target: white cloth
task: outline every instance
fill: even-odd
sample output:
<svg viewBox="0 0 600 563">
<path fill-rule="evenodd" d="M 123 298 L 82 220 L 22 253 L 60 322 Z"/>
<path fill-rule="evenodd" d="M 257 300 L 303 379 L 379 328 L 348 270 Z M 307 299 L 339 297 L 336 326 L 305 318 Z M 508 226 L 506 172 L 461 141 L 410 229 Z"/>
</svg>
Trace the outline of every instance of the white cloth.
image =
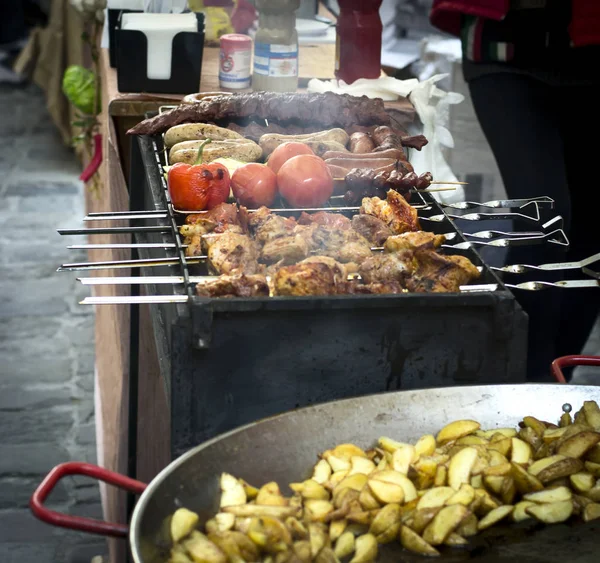
<svg viewBox="0 0 600 563">
<path fill-rule="evenodd" d="M 440 73 L 420 83 L 417 79 L 403 80 L 387 77 L 376 79 L 360 79 L 350 85 L 338 80 L 324 81 L 313 79 L 308 82 L 309 92 L 319 92 L 332 91 L 338 93 L 346 93 L 359 96 L 364 95 L 373 98 L 379 97 L 386 101 L 396 100 L 401 96 L 408 97 L 415 108 L 422 125 L 422 134 L 430 141 L 421 151 L 411 150 L 411 163 L 418 174 L 428 171 L 432 173 L 435 182 L 441 180 L 451 182 L 458 180 L 443 156 L 443 148 L 454 148 L 454 142 L 451 134 L 447 127 L 449 119 L 449 106 L 464 101 L 463 94 L 444 91 L 437 87 L 436 83 L 448 76 Z M 452 191 L 432 192 L 433 196 L 440 201 L 450 203 L 464 200 L 464 190 L 461 185 Z"/>
</svg>

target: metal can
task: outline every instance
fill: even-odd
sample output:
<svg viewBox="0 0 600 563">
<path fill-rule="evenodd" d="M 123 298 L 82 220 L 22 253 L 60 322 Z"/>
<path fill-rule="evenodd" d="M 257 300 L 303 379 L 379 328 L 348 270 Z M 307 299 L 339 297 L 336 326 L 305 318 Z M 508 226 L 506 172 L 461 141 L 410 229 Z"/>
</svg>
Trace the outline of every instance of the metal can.
<svg viewBox="0 0 600 563">
<path fill-rule="evenodd" d="M 252 40 L 249 36 L 241 34 L 226 34 L 220 37 L 220 60 L 219 77 L 220 87 L 231 89 L 244 89 L 250 87 L 251 72 Z"/>
</svg>

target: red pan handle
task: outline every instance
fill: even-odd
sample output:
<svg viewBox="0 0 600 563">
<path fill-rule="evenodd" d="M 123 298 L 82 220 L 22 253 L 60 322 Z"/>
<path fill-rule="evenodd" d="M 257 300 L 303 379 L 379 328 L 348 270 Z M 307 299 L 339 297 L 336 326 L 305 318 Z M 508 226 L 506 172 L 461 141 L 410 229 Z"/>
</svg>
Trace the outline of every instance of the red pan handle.
<svg viewBox="0 0 600 563">
<path fill-rule="evenodd" d="M 551 367 L 552 374 L 558 383 L 566 383 L 566 380 L 562 371 L 566 367 L 581 366 L 593 366 L 600 367 L 600 356 L 570 355 L 558 358 L 552 362 Z"/>
<path fill-rule="evenodd" d="M 50 510 L 44 506 L 45 500 L 57 484 L 63 477 L 71 475 L 81 475 L 91 477 L 137 494 L 141 494 L 145 489 L 147 484 L 91 464 L 76 462 L 67 462 L 54 467 L 35 491 L 30 500 L 30 507 L 34 515 L 39 519 L 51 525 L 105 536 L 128 537 L 128 526 L 84 517 L 71 516 Z"/>
</svg>

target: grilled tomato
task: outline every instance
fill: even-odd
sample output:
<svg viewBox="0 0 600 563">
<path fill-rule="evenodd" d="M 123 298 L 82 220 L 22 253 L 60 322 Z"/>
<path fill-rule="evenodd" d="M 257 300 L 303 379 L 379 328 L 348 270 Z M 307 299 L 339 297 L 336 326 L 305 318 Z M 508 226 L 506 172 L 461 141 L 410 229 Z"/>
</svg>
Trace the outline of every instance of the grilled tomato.
<svg viewBox="0 0 600 563">
<path fill-rule="evenodd" d="M 270 206 L 273 202 L 277 193 L 277 179 L 276 175 L 268 166 L 258 163 L 249 163 L 237 169 L 233 174 L 231 181 L 231 186 L 233 193 L 239 204 L 243 205 L 249 208 L 257 208 L 261 206 Z"/>
<path fill-rule="evenodd" d="M 314 155 L 298 155 L 284 163 L 277 174 L 277 181 L 281 195 L 294 207 L 321 207 L 333 193 L 334 181 L 328 167 L 322 159 Z"/>
</svg>

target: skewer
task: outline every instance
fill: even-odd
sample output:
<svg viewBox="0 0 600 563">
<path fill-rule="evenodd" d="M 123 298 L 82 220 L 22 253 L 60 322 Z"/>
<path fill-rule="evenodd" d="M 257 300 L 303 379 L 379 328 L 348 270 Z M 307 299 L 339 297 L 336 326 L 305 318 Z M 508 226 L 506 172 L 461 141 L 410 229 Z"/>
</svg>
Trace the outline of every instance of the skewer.
<svg viewBox="0 0 600 563">
<path fill-rule="evenodd" d="M 83 235 L 106 234 L 127 234 L 137 232 L 145 232 L 166 233 L 171 232 L 171 226 L 145 226 L 133 227 L 129 226 L 127 227 L 113 227 L 99 228 L 77 229 L 58 229 L 57 232 L 61 235 Z"/>
<path fill-rule="evenodd" d="M 160 304 L 183 303 L 188 302 L 188 297 L 184 295 L 142 295 L 140 296 L 94 296 L 85 298 L 78 304 L 85 305 L 133 304 Z M 499 288 L 499 284 L 481 284 L 477 285 L 470 285 L 460 286 L 460 292 L 464 293 L 497 291 Z"/>
<path fill-rule="evenodd" d="M 148 212 L 145 211 L 141 212 L 127 212 L 107 213 L 89 214 L 83 218 L 83 222 L 102 221 L 130 220 L 147 219 L 157 219 L 168 218 L 168 213 L 164 211 L 158 212 L 150 211 Z"/>
<path fill-rule="evenodd" d="M 530 271 L 560 271 L 565 270 L 580 269 L 584 270 L 587 266 L 600 260 L 600 253 L 598 253 L 582 260 L 573 262 L 551 263 L 538 265 L 518 264 L 508 265 L 501 267 L 497 267 L 489 266 L 493 270 L 513 274 L 521 274 Z"/>
<path fill-rule="evenodd" d="M 171 265 L 176 265 L 180 264 L 179 258 L 156 258 L 154 259 L 120 260 L 112 261 L 88 262 L 72 263 L 62 264 L 56 271 L 97 270 L 108 269 L 120 269 L 125 268 L 148 267 Z M 196 264 L 207 258 L 204 256 L 186 257 L 187 264 Z"/>
<path fill-rule="evenodd" d="M 107 243 L 105 244 L 86 244 L 70 245 L 65 248 L 72 250 L 84 250 L 107 249 L 130 249 L 149 248 L 172 249 L 177 248 L 176 244 L 172 243 L 113 243 L 115 244 Z M 187 248 L 188 245 L 181 245 L 182 248 Z"/>
<path fill-rule="evenodd" d="M 494 239 L 488 242 L 481 240 L 476 240 L 463 242 L 452 245 L 442 245 L 442 248 L 465 250 L 469 249 L 473 246 L 487 246 L 499 248 L 505 248 L 511 246 L 522 246 L 532 244 L 540 244 L 546 241 L 550 243 L 562 246 L 569 246 L 569 241 L 562 229 L 558 229 L 549 233 L 542 234 L 541 236 L 525 237 L 503 238 Z"/>
<path fill-rule="evenodd" d="M 443 181 L 432 181 L 431 184 L 440 184 L 459 185 L 466 185 L 470 184 L 468 182 L 456 181 L 451 181 L 447 182 Z"/>
<path fill-rule="evenodd" d="M 567 280 L 554 282 L 538 281 L 532 281 L 515 284 L 504 284 L 507 288 L 531 291 L 537 291 L 549 288 L 549 287 L 566 289 L 579 288 L 587 288 L 600 287 L 600 280 L 592 279 L 586 280 Z"/>
</svg>

